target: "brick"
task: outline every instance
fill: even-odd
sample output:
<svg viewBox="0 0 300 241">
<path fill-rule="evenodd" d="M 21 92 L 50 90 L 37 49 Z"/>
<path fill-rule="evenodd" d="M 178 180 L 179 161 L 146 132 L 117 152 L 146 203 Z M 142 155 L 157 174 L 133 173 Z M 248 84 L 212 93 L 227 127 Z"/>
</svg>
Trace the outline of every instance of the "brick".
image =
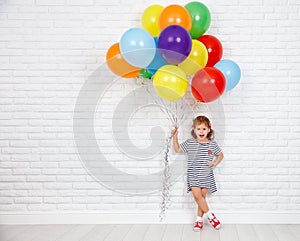
<svg viewBox="0 0 300 241">
<path fill-rule="evenodd" d="M 105 61 L 106 52 L 110 45 L 119 41 L 123 32 L 132 27 L 141 27 L 141 16 L 146 6 L 151 5 L 150 0 L 129 4 L 125 1 L 63 0 L 34 0 L 25 1 L 16 0 L 2 2 L 0 13 L 1 26 L 0 31 L 0 179 L 0 210 L 5 212 L 78 211 L 116 210 L 145 211 L 157 212 L 161 200 L 160 191 L 145 195 L 135 195 L 131 193 L 124 195 L 110 186 L 113 181 L 126 188 L 127 174 L 146 175 L 162 171 L 163 142 L 171 128 L 170 120 L 155 106 L 143 106 L 130 115 L 128 120 L 123 120 L 132 106 L 121 106 L 119 119 L 121 131 L 111 124 L 116 109 L 128 94 L 134 94 L 135 103 L 155 104 L 159 100 L 150 83 L 148 88 L 153 92 L 154 98 L 146 91 L 139 91 L 140 85 L 133 79 L 126 79 L 113 75 L 107 67 Z M 211 25 L 207 33 L 217 36 L 223 45 L 223 58 L 235 60 L 241 67 L 242 77 L 238 86 L 221 97 L 219 101 L 200 105 L 200 110 L 214 115 L 212 121 L 220 144 L 225 155 L 223 162 L 214 170 L 220 188 L 217 194 L 209 197 L 209 202 L 214 209 L 229 212 L 233 210 L 290 211 L 299 212 L 299 116 L 299 6 L 299 1 L 264 1 L 260 0 L 246 1 L 230 0 L 207 5 L 212 13 Z M 91 91 L 85 93 L 85 98 L 99 93 L 94 112 L 89 116 L 89 104 L 96 99 L 90 98 L 84 102 L 80 113 L 82 134 L 87 134 L 84 146 L 90 153 L 86 157 L 103 166 L 101 182 L 86 169 L 86 161 L 79 155 L 74 138 L 74 108 L 80 90 L 96 70 L 98 75 L 90 86 Z M 172 211 L 190 210 L 195 205 L 193 199 L 185 191 L 185 171 L 186 157 L 173 151 L 171 145 L 170 162 L 183 162 L 182 170 L 177 170 L 181 176 L 176 178 L 172 176 L 171 204 Z M 187 110 L 186 119 L 180 129 L 180 141 L 188 138 L 193 114 Z M 100 160 L 91 146 L 95 138 L 104 157 Z M 132 155 L 139 148 L 143 149 L 144 160 Z M 94 118 L 91 133 L 87 133 L 88 118 Z M 150 134 L 154 126 L 162 127 L 159 134 Z M 112 175 L 112 170 L 123 171 L 123 175 Z M 120 134 L 124 129 L 130 139 Z M 153 142 L 155 151 L 147 149 Z M 164 0 L 160 3 L 165 6 L 171 3 Z M 142 183 L 139 187 L 155 185 Z M 193 102 L 193 97 L 188 93 L 189 101 Z M 175 103 L 166 103 L 173 108 Z M 106 162 L 113 167 L 104 167 Z"/>
</svg>

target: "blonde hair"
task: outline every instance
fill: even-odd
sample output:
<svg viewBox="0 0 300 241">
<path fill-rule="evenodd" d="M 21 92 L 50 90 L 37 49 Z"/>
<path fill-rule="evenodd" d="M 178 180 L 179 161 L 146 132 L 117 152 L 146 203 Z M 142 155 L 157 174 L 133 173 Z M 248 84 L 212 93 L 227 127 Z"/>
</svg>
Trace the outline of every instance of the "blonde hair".
<svg viewBox="0 0 300 241">
<path fill-rule="evenodd" d="M 211 123 L 209 119 L 205 116 L 197 116 L 197 117 L 193 119 L 193 123 L 192 127 L 193 129 L 191 130 L 191 134 L 193 138 L 197 139 L 197 137 L 194 131 L 194 130 L 197 124 L 198 125 L 203 124 L 210 129 L 210 131 L 207 136 L 208 140 L 213 140 L 214 138 L 214 131 L 211 127 Z"/>
</svg>

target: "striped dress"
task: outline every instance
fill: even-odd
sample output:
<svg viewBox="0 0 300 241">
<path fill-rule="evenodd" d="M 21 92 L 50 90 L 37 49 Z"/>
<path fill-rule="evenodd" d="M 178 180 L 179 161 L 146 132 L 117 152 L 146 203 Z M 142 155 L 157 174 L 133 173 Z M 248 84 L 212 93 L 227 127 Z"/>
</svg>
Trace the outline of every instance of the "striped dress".
<svg viewBox="0 0 300 241">
<path fill-rule="evenodd" d="M 212 167 L 208 166 L 207 161 L 213 161 L 215 156 L 221 153 L 221 149 L 215 141 L 211 141 L 207 143 L 199 143 L 195 138 L 191 138 L 180 144 L 180 147 L 183 152 L 187 153 L 188 157 L 187 174 L 187 192 L 191 192 L 191 187 L 195 186 L 196 187 L 205 188 L 209 189 L 211 193 L 216 192 L 217 190 L 216 184 Z"/>
</svg>

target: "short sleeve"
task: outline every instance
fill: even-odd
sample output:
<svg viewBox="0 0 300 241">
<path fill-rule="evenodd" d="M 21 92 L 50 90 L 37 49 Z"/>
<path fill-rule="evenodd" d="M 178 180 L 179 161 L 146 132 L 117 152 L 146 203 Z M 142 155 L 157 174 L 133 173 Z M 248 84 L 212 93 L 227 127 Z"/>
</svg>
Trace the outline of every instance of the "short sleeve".
<svg viewBox="0 0 300 241">
<path fill-rule="evenodd" d="M 184 141 L 184 142 L 180 144 L 180 148 L 182 152 L 188 152 L 189 150 L 189 140 L 188 140 Z"/>
<path fill-rule="evenodd" d="M 218 144 L 216 144 L 218 143 L 214 141 L 213 144 L 214 144 L 213 147 L 213 154 L 215 155 L 219 155 L 222 151 Z"/>
</svg>

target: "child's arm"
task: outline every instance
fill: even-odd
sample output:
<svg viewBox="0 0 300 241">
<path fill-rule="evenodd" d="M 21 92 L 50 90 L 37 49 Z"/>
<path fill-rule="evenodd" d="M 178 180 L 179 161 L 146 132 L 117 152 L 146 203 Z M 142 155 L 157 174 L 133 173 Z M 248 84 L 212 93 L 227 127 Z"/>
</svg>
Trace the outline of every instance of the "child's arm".
<svg viewBox="0 0 300 241">
<path fill-rule="evenodd" d="M 224 157 L 224 154 L 221 152 L 222 153 L 218 154 L 216 160 L 212 162 L 208 162 L 208 165 L 211 166 L 216 166 L 221 162 Z"/>
<path fill-rule="evenodd" d="M 182 152 L 181 151 L 180 146 L 178 140 L 178 130 L 176 127 L 173 131 L 172 129 L 173 141 L 173 146 L 176 153 Z"/>
</svg>

